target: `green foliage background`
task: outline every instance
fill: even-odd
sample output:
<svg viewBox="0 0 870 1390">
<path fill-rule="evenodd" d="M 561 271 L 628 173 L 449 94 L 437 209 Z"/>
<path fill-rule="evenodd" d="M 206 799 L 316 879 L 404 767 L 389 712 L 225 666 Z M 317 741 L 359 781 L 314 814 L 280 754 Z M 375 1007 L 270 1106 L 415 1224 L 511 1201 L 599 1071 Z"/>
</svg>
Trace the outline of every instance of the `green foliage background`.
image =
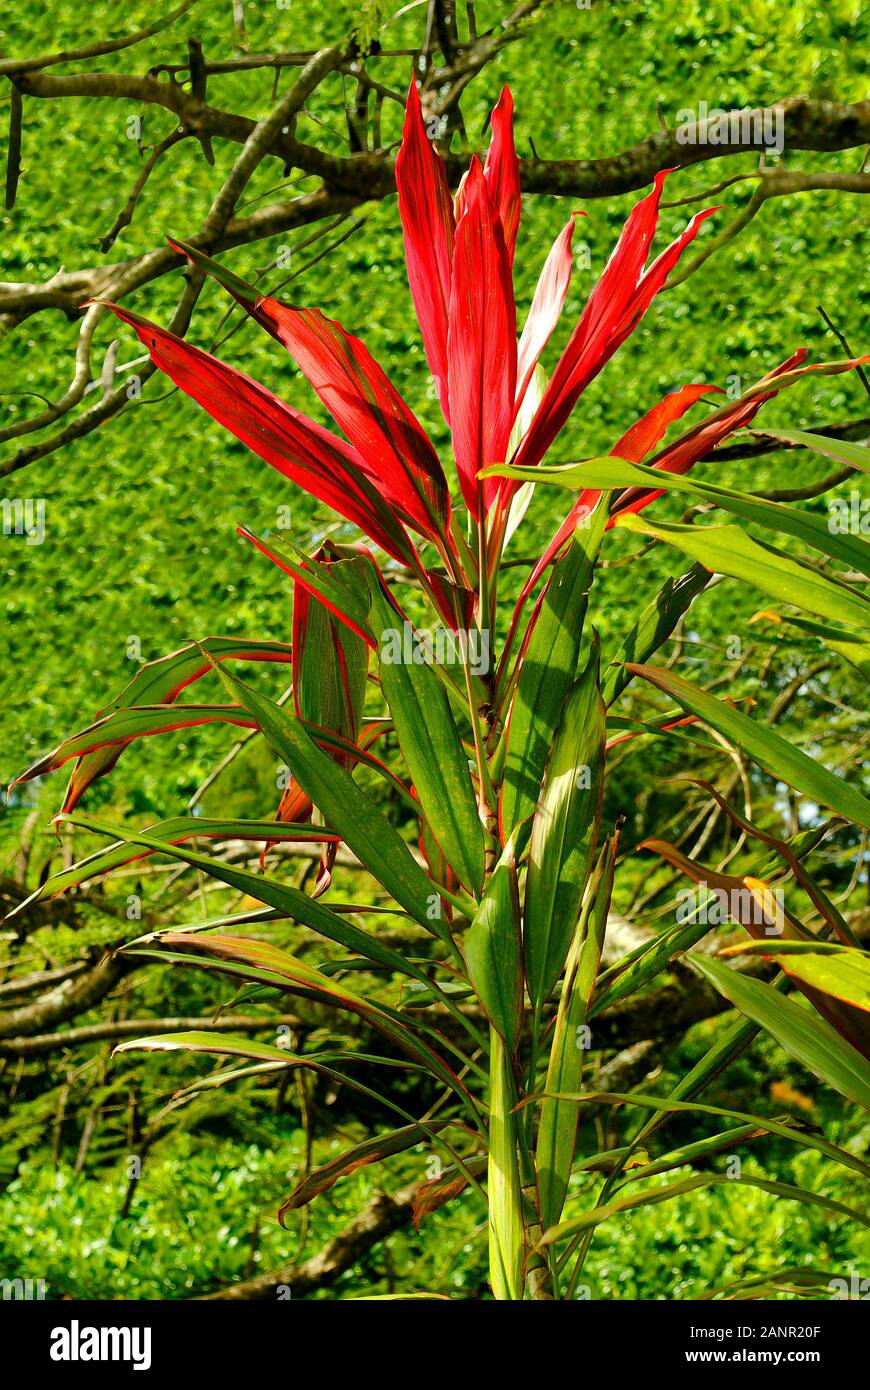
<svg viewBox="0 0 870 1390">
<path fill-rule="evenodd" d="M 158 377 L 118 420 L 10 479 L 5 495 L 46 499 L 46 544 L 0 538 L 0 779 L 6 781 L 91 715 L 133 675 L 128 643 L 136 637 L 146 661 L 207 633 L 287 639 L 289 595 L 279 573 L 234 535 L 239 522 L 260 533 L 275 528 L 287 503 L 300 544 L 334 526 L 330 516 L 248 453 Z M 474 146 L 502 83 L 509 80 L 516 100 L 518 144 L 552 158 L 614 154 L 656 129 L 658 100 L 672 121 L 683 107 L 762 105 L 797 91 L 848 102 L 864 98 L 870 17 L 858 0 L 816 5 L 797 0 L 654 0 L 579 8 L 562 0 L 474 81 L 463 107 Z M 50 1119 L 36 1088 L 28 1138 L 0 1130 L 0 1275 L 42 1249 L 53 1287 L 67 1292 L 176 1297 L 291 1258 L 299 1239 L 270 1222 L 303 1145 L 293 1105 L 262 1115 L 257 1099 L 240 1093 L 226 1109 L 202 1113 L 160 1147 L 138 1198 L 136 1225 L 117 1227 L 122 1145 L 108 1146 L 81 1179 L 70 1176 L 76 1135 L 65 1135 L 56 1171 L 47 1154 Z M 602 452 L 652 403 L 687 380 L 748 385 L 802 344 L 818 359 L 841 355 L 816 310 L 821 302 L 858 351 L 866 348 L 868 229 L 860 199 L 831 192 L 779 199 L 686 283 L 660 297 L 637 332 L 586 395 L 560 445 L 560 459 Z M 866 1265 L 866 1240 L 809 1214 L 784 1212 L 767 1196 L 716 1192 L 643 1216 L 600 1238 L 591 1277 L 593 1297 L 683 1296 L 783 1261 Z M 16 208 L 0 217 L 2 280 L 41 281 L 57 270 L 99 262 L 98 243 L 125 200 L 140 164 L 125 121 L 134 104 L 25 100 L 23 174 Z M 308 269 L 300 233 L 229 254 L 227 264 L 247 277 L 290 246 L 293 301 L 316 305 L 362 336 L 440 443 L 446 444 L 407 291 L 395 198 L 363 209 L 361 229 Z M 87 801 L 146 823 L 180 811 L 227 741 L 216 729 L 138 744 Z M 769 672 L 748 621 L 763 601 L 729 580 L 701 599 L 686 654 L 711 678 L 729 669 L 724 644 L 735 633 L 749 646 L 736 686 L 766 709 L 808 654 L 781 638 Z M 404 1233 L 394 1241 L 392 1274 L 380 1251 L 346 1291 L 383 1290 L 403 1275 L 477 1295 L 486 1284 L 477 1207 L 466 1199 L 436 1221 L 428 1241 Z M 215 171 L 192 140 L 167 154 L 109 259 L 135 254 L 198 226 L 235 149 L 217 143 Z M 59 396 L 70 374 L 77 324 L 40 313 L 0 343 L 0 412 L 15 420 Z M 80 4 L 62 0 L 50 6 L 18 5 L 6 12 L 0 42 L 4 54 L 38 53 L 132 30 L 154 17 L 150 4 Z M 359 14 L 346 0 L 294 0 L 290 8 L 248 0 L 245 9 L 251 52 L 317 46 L 343 37 Z M 176 28 L 127 53 L 99 60 L 100 70 L 144 70 L 157 61 L 182 61 L 184 35 L 197 33 L 208 55 L 229 56 L 234 46 L 231 6 L 208 0 Z M 636 839 L 678 804 L 660 782 L 683 764 L 686 753 L 659 745 L 640 754 L 612 794 Z M 619 631 L 675 562 L 656 548 L 642 562 L 607 568 L 594 617 L 605 639 Z M 274 342 L 234 316 L 224 356 L 314 415 L 318 404 Z M 763 419 L 797 426 L 866 414 L 859 382 L 851 376 L 810 382 L 766 407 Z M 588 242 L 592 267 L 576 271 L 552 363 L 634 200 L 634 196 L 586 203 L 576 238 Z M 797 740 L 812 736 L 835 763 L 850 749 L 854 694 L 847 674 L 836 673 L 837 710 L 799 699 L 782 724 Z M 569 210 L 560 199 L 526 198 L 517 257 L 518 300 L 527 307 L 542 260 Z M 210 809 L 267 815 L 276 797 L 267 756 L 254 751 L 224 779 Z M 753 488 L 801 485 L 826 471 L 807 455 L 734 465 L 722 480 Z M 60 777 L 13 800 L 0 819 L 0 872 L 10 863 L 24 819 L 36 805 L 46 820 L 63 791 Z M 363 1172 L 315 1208 L 308 1252 L 360 1206 L 375 1180 Z M 163 1012 L 207 1010 L 211 984 L 171 981 L 162 971 L 137 1004 Z M 342 87 L 334 78 L 310 107 L 309 138 L 342 151 Z M 563 513 L 563 495 L 538 491 L 515 553 L 533 555 Z M 772 1049 L 761 1049 L 743 1080 L 786 1076 L 826 1114 L 829 1103 Z M 227 301 L 209 284 L 200 299 L 188 337 L 206 347 L 221 330 Z M 269 106 L 271 74 L 211 79 L 228 109 L 258 90 L 256 116 Z M 176 274 L 129 298 L 130 307 L 165 323 L 180 289 Z M 151 1099 L 166 1096 L 189 1071 L 152 1058 L 139 1066 L 138 1079 Z M 717 181 L 711 164 L 672 176 L 667 195 L 674 201 Z M 383 38 L 397 48 L 419 40 L 421 10 L 414 10 L 389 24 Z M 245 195 L 260 200 L 281 181 L 275 166 L 265 165 Z M 751 183 L 727 189 L 717 226 L 745 205 Z M 155 142 L 170 130 L 170 114 L 147 111 L 142 139 Z M 662 241 L 685 224 L 685 208 L 662 213 Z M 44 948 L 61 961 L 79 945 L 59 933 Z M 95 365 L 119 326 L 106 319 L 96 336 Z M 320 1157 L 343 1144 L 321 1116 Z M 819 1171 L 814 1179 L 848 1201 L 846 1181 Z M 137 358 L 139 343 L 123 328 L 119 362 Z M 854 169 L 860 155 L 825 156 L 826 168 Z M 479 2 L 480 27 L 503 15 L 503 6 Z M 256 1213 L 265 1223 L 256 1259 L 249 1250 Z M 405 85 L 401 62 L 383 60 L 394 86 Z M 639 859 L 626 882 L 637 889 L 650 867 Z M 785 153 L 786 165 L 811 169 L 813 156 Z M 609 543 L 615 561 L 630 548 L 620 535 Z M 783 1156 L 769 1143 L 758 1161 L 777 1164 Z M 773 788 L 760 785 L 762 804 L 773 811 Z M 398 1180 L 414 1170 L 410 1160 L 392 1166 Z M 345 1140 L 360 1124 L 352 1115 L 342 1122 Z M 94 915 L 94 941 L 108 927 Z"/>
</svg>

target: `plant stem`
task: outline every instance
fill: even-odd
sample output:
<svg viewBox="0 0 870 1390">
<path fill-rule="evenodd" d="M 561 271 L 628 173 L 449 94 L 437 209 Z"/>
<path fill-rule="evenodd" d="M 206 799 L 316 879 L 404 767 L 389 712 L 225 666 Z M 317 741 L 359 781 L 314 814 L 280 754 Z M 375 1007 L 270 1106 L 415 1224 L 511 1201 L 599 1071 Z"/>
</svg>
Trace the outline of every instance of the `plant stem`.
<svg viewBox="0 0 870 1390">
<path fill-rule="evenodd" d="M 495 794 L 489 772 L 485 747 L 485 741 L 473 692 L 467 651 L 466 653 L 463 668 L 469 705 L 469 711 L 473 734 L 479 787 L 479 810 L 484 824 L 489 824 L 495 812 Z"/>
</svg>

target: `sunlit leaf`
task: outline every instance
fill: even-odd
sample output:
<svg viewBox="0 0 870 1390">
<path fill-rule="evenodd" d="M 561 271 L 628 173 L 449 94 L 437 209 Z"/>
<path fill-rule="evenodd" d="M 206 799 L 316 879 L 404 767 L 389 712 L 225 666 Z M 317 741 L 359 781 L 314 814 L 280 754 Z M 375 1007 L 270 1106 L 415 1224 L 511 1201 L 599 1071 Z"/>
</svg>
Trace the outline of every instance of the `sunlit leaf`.
<svg viewBox="0 0 870 1390">
<path fill-rule="evenodd" d="M 586 667 L 569 694 L 558 725 L 532 827 L 524 905 L 524 944 L 529 995 L 538 1012 L 562 971 L 578 919 L 595 852 L 602 803 L 605 712 L 599 689 L 597 645 Z"/>
</svg>

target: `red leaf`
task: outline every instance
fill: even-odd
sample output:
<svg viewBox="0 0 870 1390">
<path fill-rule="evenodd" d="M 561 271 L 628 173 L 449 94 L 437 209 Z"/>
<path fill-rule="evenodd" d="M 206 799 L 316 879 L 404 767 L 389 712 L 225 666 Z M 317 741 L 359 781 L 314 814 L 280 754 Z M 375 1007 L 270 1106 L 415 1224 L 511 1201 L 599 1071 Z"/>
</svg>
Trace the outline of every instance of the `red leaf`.
<svg viewBox="0 0 870 1390">
<path fill-rule="evenodd" d="M 837 374 L 851 369 L 867 358 L 852 359 L 841 362 L 804 365 L 808 350 L 800 349 L 760 380 L 759 387 L 769 384 L 770 389 L 761 390 L 723 407 L 668 446 L 650 461 L 650 466 L 666 472 L 684 474 L 735 430 L 751 423 L 761 406 L 785 388 L 795 383 L 810 373 Z M 663 494 L 660 490 L 652 491 L 634 487 L 622 493 L 613 509 L 614 514 L 625 511 L 637 512 Z"/>
<path fill-rule="evenodd" d="M 212 671 L 212 665 L 201 658 L 201 653 L 192 643 L 157 660 L 145 663 L 114 701 L 97 711 L 95 718 L 99 720 L 117 708 L 156 703 L 172 704 L 187 687 Z M 114 769 L 126 745 L 120 744 L 95 750 L 78 758 L 71 774 L 60 813 L 69 813 L 74 809 L 87 789 L 97 780 Z M 246 648 L 243 640 L 236 644 L 223 639 L 209 640 L 212 655 L 220 662 L 231 654 L 234 659 L 287 662 L 291 660 L 291 649 L 287 645 L 255 643 Z"/>
<path fill-rule="evenodd" d="M 99 750 L 116 749 L 112 767 L 124 749 L 136 739 L 217 722 L 235 725 L 246 728 L 258 728 L 256 720 L 239 706 L 158 704 L 118 708 L 70 737 L 15 778 L 11 785 L 27 782 L 52 772 L 73 758 L 81 759 Z M 142 725 L 132 732 L 118 733 L 122 720 Z M 85 788 L 81 787 L 77 792 L 73 804 Z M 70 801 L 69 793 L 65 805 Z"/>
<path fill-rule="evenodd" d="M 704 383 L 686 385 L 669 394 L 629 428 L 610 451 L 611 455 L 630 462 L 642 462 L 661 440 L 670 424 L 683 416 L 690 407 L 704 395 L 714 393 L 722 394 L 722 388 Z"/>
<path fill-rule="evenodd" d="M 510 89 L 505 86 L 491 115 L 492 137 L 484 169 L 490 200 L 500 216 L 509 263 L 513 264 L 521 207 L 519 164 L 514 145 L 513 124 L 513 100 Z"/>
<path fill-rule="evenodd" d="M 448 342 L 449 382 L 454 450 L 462 493 L 471 514 L 479 520 L 477 471 L 505 459 L 513 421 L 516 378 L 516 318 L 509 261 L 500 221 L 490 201 L 480 162 L 474 157 L 464 188 L 465 209 L 456 228 Z M 487 480 L 486 503 L 498 488 L 494 480 Z"/>
<path fill-rule="evenodd" d="M 413 79 L 408 93 L 402 143 L 395 165 L 399 211 L 403 227 L 408 279 L 423 339 L 428 365 L 435 380 L 445 418 L 450 421 L 447 360 L 448 319 L 454 234 L 454 211 L 443 162 L 426 135 L 418 90 Z"/>
<path fill-rule="evenodd" d="M 282 793 L 275 817 L 276 822 L 291 823 L 306 823 L 310 818 L 313 807 L 311 801 L 298 785 L 292 778 Z M 261 867 L 268 850 L 276 841 L 269 841 L 261 854 Z"/>
<path fill-rule="evenodd" d="M 107 306 L 123 321 L 130 324 L 149 351 L 155 364 L 212 416 L 266 462 L 359 527 L 394 558 L 407 565 L 416 559 L 414 549 L 399 520 L 367 477 L 363 460 L 351 446 L 290 406 L 254 380 L 128 310 L 111 304 Z"/>
<path fill-rule="evenodd" d="M 721 388 L 705 384 L 690 384 L 670 393 L 626 431 L 610 452 L 614 456 L 633 462 L 643 462 L 646 456 L 662 438 L 669 425 L 681 417 L 702 395 L 712 392 L 721 392 Z M 535 586 L 544 570 L 582 520 L 591 513 L 601 496 L 600 490 L 586 489 L 581 491 L 568 514 L 549 543 L 525 585 L 520 601 L 522 603 Z"/>
<path fill-rule="evenodd" d="M 694 216 L 684 231 L 645 271 L 644 264 L 656 228 L 663 183 L 667 170 L 656 175 L 653 191 L 633 208 L 611 256 L 558 363 L 534 419 L 513 460 L 520 466 L 533 466 L 540 461 L 567 420 L 583 391 L 636 327 L 687 245 L 694 239 L 703 221 L 717 209 L 709 209 Z"/>
<path fill-rule="evenodd" d="M 469 1180 L 464 1174 L 460 1173 L 453 1176 L 429 1180 L 420 1188 L 412 1202 L 412 1219 L 415 1229 L 419 1231 L 422 1222 L 427 1216 L 441 1208 L 461 1193 L 468 1184 Z M 479 1159 L 476 1165 L 479 1171 L 483 1171 Z M 472 1166 L 476 1161 L 472 1159 Z"/>
<path fill-rule="evenodd" d="M 445 524 L 449 513 L 449 492 L 438 457 L 421 426 L 362 342 L 317 310 L 296 308 L 259 293 L 254 287 L 193 247 L 170 240 L 170 244 L 200 270 L 218 281 L 259 325 L 290 351 L 312 385 L 359 452 L 359 463 L 404 520 L 430 537 L 438 534 L 432 513 Z"/>
<path fill-rule="evenodd" d="M 575 218 L 573 214 L 551 249 L 540 275 L 531 306 L 521 335 L 518 352 L 516 403 L 519 410 L 540 356 L 560 318 L 572 272 L 571 242 L 575 226 Z"/>
<path fill-rule="evenodd" d="M 291 568 L 287 562 L 263 541 L 246 528 L 239 526 L 236 533 L 254 545 L 257 550 L 268 558 L 280 569 L 297 583 L 306 588 L 305 569 L 300 563 Z M 373 635 L 359 623 L 354 620 L 353 616 L 335 602 L 330 601 L 312 580 L 307 586 L 310 594 L 324 605 L 336 617 L 374 649 L 376 645 Z M 374 565 L 374 560 L 370 552 L 366 552 Z"/>
<path fill-rule="evenodd" d="M 809 373 L 840 374 L 868 359 L 861 358 L 832 363 L 803 366 L 808 352 L 801 348 L 760 380 L 759 388 L 769 384 L 769 389 L 754 388 L 752 393 L 714 412 L 648 461 L 649 466 L 668 472 L 684 474 L 738 428 L 748 425 L 765 402 Z M 631 462 L 644 462 L 650 449 L 660 440 L 668 424 L 680 417 L 703 394 L 714 391 L 721 392 L 721 388 L 692 384 L 669 395 L 626 432 L 610 452 Z M 523 589 L 518 605 L 523 604 L 544 570 L 581 520 L 591 512 L 601 495 L 597 490 L 582 491 L 533 570 Z M 662 495 L 662 490 L 632 488 L 625 490 L 614 504 L 608 528 L 620 512 L 641 510 Z"/>
<path fill-rule="evenodd" d="M 368 476 L 413 526 L 430 538 L 438 535 L 433 514 L 445 525 L 450 509 L 448 486 L 439 459 L 425 431 L 361 340 L 316 309 L 291 307 L 269 297 L 261 297 L 252 313 L 286 348 L 360 456 Z"/>
</svg>

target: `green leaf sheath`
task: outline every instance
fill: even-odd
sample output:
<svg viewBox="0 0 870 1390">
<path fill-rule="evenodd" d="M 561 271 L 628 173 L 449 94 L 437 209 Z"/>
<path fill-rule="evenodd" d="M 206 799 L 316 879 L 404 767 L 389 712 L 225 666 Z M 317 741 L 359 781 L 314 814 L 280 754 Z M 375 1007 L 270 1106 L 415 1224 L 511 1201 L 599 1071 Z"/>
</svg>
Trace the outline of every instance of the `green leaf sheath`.
<svg viewBox="0 0 870 1390">
<path fill-rule="evenodd" d="M 559 721 L 532 826 L 524 906 L 524 942 L 528 988 L 533 1007 L 538 1013 L 561 973 L 576 926 L 596 848 L 603 793 L 605 711 L 599 688 L 598 651 L 595 643 L 586 668 L 572 688 Z"/>
<path fill-rule="evenodd" d="M 377 587 L 373 589 L 370 622 L 379 644 L 381 688 L 390 710 L 399 743 L 426 820 L 447 861 L 463 885 L 477 897 L 481 893 L 484 871 L 485 839 L 467 759 L 444 686 L 434 668 L 425 661 L 418 663 L 388 659 L 404 649 L 404 643 L 390 642 L 390 635 L 401 630 L 402 618 Z"/>
<path fill-rule="evenodd" d="M 548 1093 L 578 1091 L 580 1086 L 585 1040 L 583 1032 L 600 961 L 612 892 L 617 839 L 614 835 L 603 848 L 590 889 L 587 906 L 576 933 L 567 962 L 551 1045 L 546 1084 Z M 580 1109 L 578 1102 L 559 1099 L 547 1099 L 542 1102 L 536 1148 L 536 1160 L 541 1224 L 544 1229 L 558 1222 L 564 1204 L 573 1163 Z"/>
<path fill-rule="evenodd" d="M 523 968 L 520 911 L 515 854 L 515 843 L 513 837 L 508 843 L 490 879 L 486 891 L 462 945 L 470 981 L 492 1025 L 501 1037 L 509 1054 L 513 1055 L 519 1039 L 523 1016 Z"/>
<path fill-rule="evenodd" d="M 566 554 L 557 561 L 536 615 L 524 655 L 509 715 L 504 776 L 499 807 L 499 816 L 503 840 L 531 817 L 537 804 L 543 773 L 564 702 L 573 682 L 579 658 L 588 593 L 606 519 L 601 508 L 590 517 L 590 525 L 577 531 Z"/>
</svg>

